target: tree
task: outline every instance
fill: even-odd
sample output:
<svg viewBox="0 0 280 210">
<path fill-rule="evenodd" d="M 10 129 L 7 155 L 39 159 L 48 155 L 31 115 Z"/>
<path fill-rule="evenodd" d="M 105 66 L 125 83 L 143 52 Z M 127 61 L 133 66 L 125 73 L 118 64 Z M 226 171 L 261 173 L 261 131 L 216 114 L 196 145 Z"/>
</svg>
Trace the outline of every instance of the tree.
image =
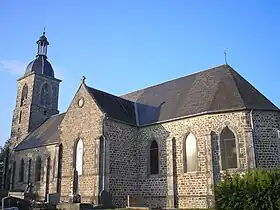
<svg viewBox="0 0 280 210">
<path fill-rule="evenodd" d="M 6 179 L 7 175 L 7 171 L 9 159 L 10 152 L 9 148 L 10 144 L 10 142 L 11 141 L 7 140 L 4 145 L 4 146 L 0 148 L 0 189 L 7 187 Z"/>
</svg>

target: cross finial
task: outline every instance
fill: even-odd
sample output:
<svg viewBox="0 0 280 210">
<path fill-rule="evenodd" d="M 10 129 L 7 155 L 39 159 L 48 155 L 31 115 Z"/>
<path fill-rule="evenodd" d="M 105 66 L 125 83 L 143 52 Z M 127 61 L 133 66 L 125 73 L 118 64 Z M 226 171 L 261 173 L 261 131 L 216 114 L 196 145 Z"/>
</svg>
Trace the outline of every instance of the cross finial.
<svg viewBox="0 0 280 210">
<path fill-rule="evenodd" d="M 44 35 L 45 35 L 45 31 L 46 27 L 44 27 L 43 34 Z"/>
<path fill-rule="evenodd" d="M 227 63 L 227 53 L 225 48 L 224 50 L 225 62 L 226 65 Z"/>
<path fill-rule="evenodd" d="M 85 83 L 85 78 L 86 80 L 85 76 L 82 76 L 81 78 L 81 82 L 84 83 Z"/>
</svg>

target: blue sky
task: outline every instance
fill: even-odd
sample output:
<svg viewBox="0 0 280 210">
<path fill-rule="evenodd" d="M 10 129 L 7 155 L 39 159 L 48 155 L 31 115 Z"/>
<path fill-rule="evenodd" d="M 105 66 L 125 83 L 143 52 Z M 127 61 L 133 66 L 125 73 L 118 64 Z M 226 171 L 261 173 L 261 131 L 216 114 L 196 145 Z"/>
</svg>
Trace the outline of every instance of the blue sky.
<svg viewBox="0 0 280 210">
<path fill-rule="evenodd" d="M 243 1 L 239 0 L 233 1 L 195 1 L 187 0 L 181 1 L 149 0 L 133 1 L 92 1 L 68 1 L 64 0 L 32 1 L 0 0 L 0 86 L 1 90 L 0 105 L 1 114 L 0 129 L 0 145 L 9 138 L 12 116 L 15 103 L 17 87 L 16 79 L 23 75 L 26 65 L 34 58 L 36 51 L 36 42 L 45 27 L 50 44 L 48 52 L 48 57 L 54 68 L 56 76 L 63 80 L 61 84 L 59 107 L 60 111 L 65 111 L 70 103 L 80 83 L 81 76 L 85 75 L 87 84 L 96 88 L 118 95 L 219 65 L 224 63 L 224 47 L 228 53 L 228 63 L 243 76 L 278 106 L 280 106 L 279 82 L 280 78 L 280 27 L 280 1 Z"/>
</svg>

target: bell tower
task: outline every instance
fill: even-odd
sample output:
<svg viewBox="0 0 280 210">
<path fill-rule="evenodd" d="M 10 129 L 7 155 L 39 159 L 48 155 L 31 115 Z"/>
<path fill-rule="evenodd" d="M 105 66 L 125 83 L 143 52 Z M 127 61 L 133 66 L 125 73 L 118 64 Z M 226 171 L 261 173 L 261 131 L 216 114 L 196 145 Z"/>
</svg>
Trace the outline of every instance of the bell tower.
<svg viewBox="0 0 280 210">
<path fill-rule="evenodd" d="M 61 81 L 54 76 L 54 71 L 51 64 L 48 60 L 47 54 L 47 50 L 49 43 L 46 36 L 44 32 L 37 42 L 37 54 L 35 59 L 29 63 L 27 67 L 23 76 L 17 80 L 18 82 L 18 88 L 16 100 L 16 104 L 13 115 L 12 125 L 11 132 L 11 136 L 13 147 L 19 144 L 22 140 L 26 136 L 37 128 L 47 119 L 51 116 L 59 113 L 58 108 L 59 85 Z"/>
</svg>

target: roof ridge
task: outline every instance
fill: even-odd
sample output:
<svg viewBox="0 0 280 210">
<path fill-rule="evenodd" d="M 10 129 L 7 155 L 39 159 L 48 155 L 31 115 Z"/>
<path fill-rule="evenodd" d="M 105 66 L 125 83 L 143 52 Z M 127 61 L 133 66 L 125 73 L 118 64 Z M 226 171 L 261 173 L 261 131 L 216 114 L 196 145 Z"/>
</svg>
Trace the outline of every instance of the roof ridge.
<svg viewBox="0 0 280 210">
<path fill-rule="evenodd" d="M 224 66 L 230 66 L 227 64 L 221 64 L 223 65 L 218 65 L 213 67 L 201 70 L 199 70 L 196 72 L 194 72 L 190 74 L 188 74 L 184 76 L 178 77 L 174 79 L 168 80 L 164 82 L 163 82 L 153 85 L 146 87 L 130 92 L 128 92 L 124 94 L 120 95 L 121 98 L 132 93 L 134 93 L 140 91 L 146 90 L 151 88 L 159 86 L 169 82 L 172 82 L 177 80 L 182 79 L 186 77 L 193 76 L 197 74 L 199 74 L 206 71 L 214 70 L 218 68 L 220 68 Z"/>
<path fill-rule="evenodd" d="M 231 78 L 232 79 L 237 90 L 239 94 L 241 99 L 242 99 L 242 103 L 245 108 L 246 108 L 246 106 L 244 98 L 238 86 L 237 85 L 235 78 L 233 74 L 234 73 L 232 72 L 237 73 L 234 69 L 230 67 L 230 69 L 228 66 L 227 70 L 229 71 Z M 245 81 L 248 83 L 249 83 L 247 80 Z M 243 77 L 240 75 L 239 75 L 239 76 Z"/>
<path fill-rule="evenodd" d="M 126 122 L 132 123 L 134 126 L 135 122 L 135 116 L 134 118 L 131 114 L 132 110 L 134 115 L 135 109 L 133 101 L 128 100 L 104 91 L 86 85 L 86 89 L 87 88 L 89 93 L 99 108 L 103 113 L 105 113 L 112 118 L 117 119 L 122 117 L 119 116 L 126 116 L 123 121 Z M 112 106 L 116 106 L 117 107 L 112 107 Z"/>
<path fill-rule="evenodd" d="M 278 106 L 277 106 L 269 99 L 255 87 L 246 79 L 240 74 L 232 68 L 230 66 L 229 71 L 235 84 L 235 86 L 236 86 L 241 98 L 242 98 L 242 101 L 244 105 L 244 107 L 248 108 L 247 104 L 245 103 L 246 99 L 243 95 L 239 86 L 237 86 L 236 81 L 236 77 L 237 79 L 236 75 L 240 78 L 240 79 L 244 80 L 249 87 L 253 89 L 252 90 L 256 91 L 256 92 L 259 96 L 263 97 L 263 99 L 279 110 Z M 233 74 L 237 74 L 235 75 Z"/>
<path fill-rule="evenodd" d="M 110 93 L 103 90 L 102 90 L 88 86 L 87 84 L 86 86 L 87 88 L 101 92 L 111 96 L 116 97 L 119 99 L 124 100 L 129 102 L 133 102 L 131 101 L 126 99 L 121 97 L 122 96 L 118 96 Z"/>
</svg>

